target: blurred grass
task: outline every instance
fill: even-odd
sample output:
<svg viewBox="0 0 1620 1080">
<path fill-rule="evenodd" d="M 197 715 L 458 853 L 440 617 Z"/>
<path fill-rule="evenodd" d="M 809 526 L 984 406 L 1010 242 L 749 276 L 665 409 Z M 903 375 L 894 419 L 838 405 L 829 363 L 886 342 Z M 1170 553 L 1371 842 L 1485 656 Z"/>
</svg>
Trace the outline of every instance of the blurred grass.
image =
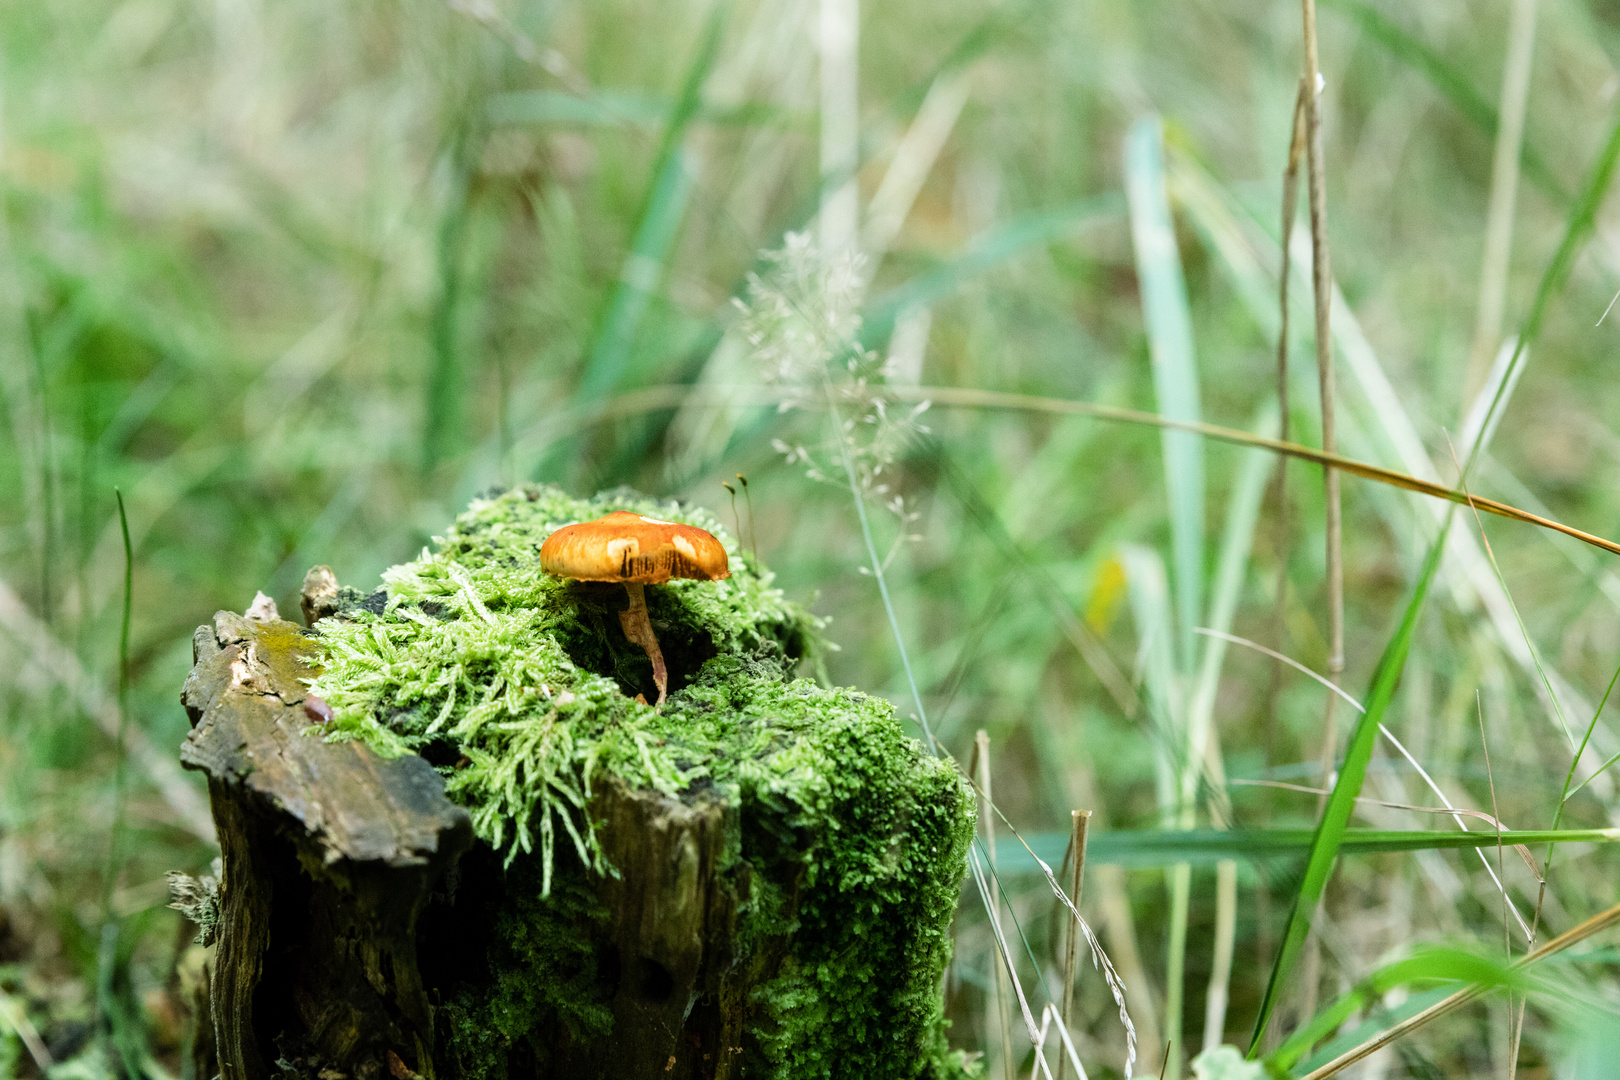
<svg viewBox="0 0 1620 1080">
<path fill-rule="evenodd" d="M 708 4 L 597 3 L 61 0 L 0 8 L 0 582 L 20 600 L 0 626 L 0 992 L 35 1016 L 54 1054 L 70 1059 L 93 1040 L 103 891 L 119 926 L 118 1007 L 143 1014 L 152 1059 L 177 1072 L 176 960 L 187 937 L 163 905 L 163 871 L 203 868 L 214 853 L 135 753 L 121 868 L 104 867 L 117 798 L 105 703 L 117 685 L 122 559 L 113 488 L 125 491 L 134 558 L 128 718 L 135 738 L 168 752 L 187 726 L 176 702 L 193 625 L 266 589 L 289 612 L 304 568 L 322 561 L 359 586 L 421 546 L 474 491 L 530 478 L 587 488 L 625 483 L 728 510 L 720 480 L 749 476 L 761 554 L 788 588 L 834 618 L 828 675 L 912 707 L 845 490 L 810 482 L 770 447 L 812 438 L 821 418 L 751 405 L 725 388 L 758 380 L 729 305 L 762 251 L 811 221 L 819 194 L 814 6 L 778 0 Z M 1110 948 L 1134 933 L 1149 993 L 1175 1001 L 1194 1040 L 1216 932 L 1210 858 L 1236 857 L 1242 871 L 1226 1042 L 1251 1030 L 1286 907 L 1303 882 L 1298 854 L 1246 870 L 1275 837 L 1313 828 L 1313 804 L 1216 781 L 1310 777 L 1321 689 L 1284 672 L 1273 761 L 1263 756 L 1269 659 L 1238 649 L 1217 660 L 1205 761 L 1190 711 L 1199 670 L 1190 634 L 1236 574 L 1230 629 L 1321 669 L 1325 663 L 1320 485 L 1293 482 L 1295 542 L 1284 552 L 1262 523 L 1245 568 L 1210 556 L 1211 508 L 1247 505 L 1251 451 L 1190 442 L 1168 475 L 1163 438 L 1085 418 L 936 407 L 893 482 L 923 515 L 888 574 L 917 682 L 943 742 L 964 760 L 975 728 L 992 732 L 998 804 L 1028 834 L 1060 830 L 1074 805 L 1098 810 L 1092 851 L 1191 823 L 1220 856 L 1187 855 L 1184 967 L 1165 985 L 1183 916 L 1160 871 L 1138 861 L 1123 878 L 1131 925 L 1103 917 L 1107 889 L 1088 883 L 1085 906 Z M 977 7 L 904 2 L 862 6 L 860 193 L 873 197 L 937 78 L 961 78 L 967 96 L 892 240 L 873 264 L 862 342 L 883 353 L 908 312 L 929 311 L 919 381 L 1185 412 L 1196 336 L 1198 416 L 1244 428 L 1273 394 L 1277 206 L 1300 59 L 1294 4 L 1098 0 Z M 1448 483 L 1473 326 L 1508 5 L 1338 0 L 1320 13 L 1344 451 L 1363 460 Z M 1620 11 L 1594 0 L 1540 8 L 1506 324 L 1532 327 L 1535 348 L 1469 487 L 1607 536 L 1620 534 L 1620 396 L 1603 363 L 1616 325 L 1594 326 L 1620 280 L 1608 176 L 1620 59 Z M 1574 554 L 1524 525 L 1486 521 L 1498 583 L 1473 529 L 1454 529 L 1383 719 L 1459 806 L 1490 806 L 1473 708 L 1482 693 L 1502 818 L 1521 831 L 1551 826 L 1570 759 L 1553 713 L 1591 714 L 1620 652 L 1620 605 L 1607 555 Z M 1500 900 L 1473 854 L 1436 848 L 1340 860 L 1325 893 L 1326 1000 L 1427 941 L 1500 942 Z M 1366 685 L 1444 514 L 1414 496 L 1356 483 L 1345 488 L 1349 685 Z M 1156 382 L 1165 293 L 1133 240 L 1126 200 L 1129 132 L 1152 113 L 1164 118 L 1164 218 L 1184 286 L 1186 365 Z M 1583 1053 L 1569 999 L 1613 1000 L 1613 957 L 1534 987 L 1523 1067 Z M 1425 1028 L 1370 1075 L 1503 1073 L 1502 1048 L 1476 1035 L 1483 1013 Z M 986 1009 L 990 937 L 981 912 L 965 904 L 949 1001 L 958 1046 L 1000 1054 Z M 1547 888 L 1544 922 L 1554 934 L 1616 901 L 1617 854 L 1606 844 L 1563 851 Z M 1309 443 L 1319 430 L 1309 336 L 1308 261 L 1296 247 L 1290 430 Z M 1076 1003 L 1088 1070 L 1105 1076 L 1123 1057 L 1107 994 L 1088 973 Z M 1011 909 L 1049 976 L 1050 898 L 1007 857 Z M 1620 823 L 1615 783 L 1600 777 L 1561 809 L 1569 829 Z M 1384 803 L 1429 803 L 1417 778 L 1373 753 L 1366 785 Z M 1349 820 L 1380 831 L 1429 830 L 1430 817 L 1363 802 Z M 1611 719 L 1600 716 L 1575 782 L 1620 749 Z M 1528 911 L 1538 890 L 1527 868 L 1508 865 L 1509 890 Z M 0 1021 L 0 1062 L 30 1060 Z M 1279 579 L 1287 636 L 1271 638 Z M 1590 238 L 1561 244 L 1573 214 Z M 696 386 L 686 401 L 642 388 Z"/>
</svg>

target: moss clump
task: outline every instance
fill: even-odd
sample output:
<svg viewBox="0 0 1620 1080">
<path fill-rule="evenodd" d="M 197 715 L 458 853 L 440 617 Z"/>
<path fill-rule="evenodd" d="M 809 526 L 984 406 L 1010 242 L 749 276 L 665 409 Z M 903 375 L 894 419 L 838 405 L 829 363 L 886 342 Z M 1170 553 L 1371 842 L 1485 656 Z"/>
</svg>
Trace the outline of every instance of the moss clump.
<svg viewBox="0 0 1620 1080">
<path fill-rule="evenodd" d="M 721 724 L 691 725 L 674 702 L 660 714 L 632 698 L 653 686 L 646 654 L 626 640 L 615 613 L 628 601 L 623 587 L 556 579 L 540 571 L 539 545 L 556 527 L 621 509 L 675 517 L 721 536 L 738 571 L 720 583 L 677 580 L 648 591 L 648 605 L 678 690 L 712 656 L 748 657 L 784 673 L 797 665 L 818 623 L 787 600 L 711 519 L 627 493 L 577 501 L 552 488 L 527 488 L 474 502 L 430 553 L 384 572 L 384 588 L 320 624 L 324 671 L 311 688 L 334 708 L 333 738 L 360 738 L 387 755 L 416 751 L 442 767 L 451 797 L 470 808 L 478 836 L 509 855 L 536 850 L 548 869 L 541 890 L 548 893 L 556 833 L 561 828 L 589 866 L 604 869 L 584 809 L 593 777 L 606 772 L 671 796 L 707 774 L 724 736 Z"/>
<path fill-rule="evenodd" d="M 331 738 L 360 738 L 384 753 L 418 752 L 441 768 L 450 796 L 469 808 L 478 834 L 505 867 L 505 897 L 494 917 L 486 980 L 456 990 L 454 1049 L 466 1075 L 500 1077 L 512 1052 L 543 1061 L 548 1038 L 565 1029 L 573 1041 L 599 1032 L 604 1018 L 588 957 L 565 948 L 568 925 L 585 941 L 595 933 L 576 884 L 607 868 L 588 811 L 593 788 L 609 776 L 677 798 L 717 800 L 735 809 L 726 874 L 748 871 L 737 931 L 740 963 L 787 948 L 746 1001 L 745 1075 L 771 1077 L 963 1075 L 945 1052 L 938 983 L 949 954 L 948 932 L 972 828 L 972 802 L 954 768 L 924 753 L 881 699 L 792 677 L 819 629 L 708 516 L 620 491 L 578 501 L 553 488 L 529 487 L 475 502 L 433 550 L 384 574 L 384 589 L 319 625 L 324 668 L 312 688 L 335 708 Z M 623 509 L 698 525 L 719 537 L 731 556 L 733 576 L 721 582 L 674 581 L 647 591 L 647 602 L 671 672 L 671 694 L 660 712 L 633 699 L 653 686 L 646 655 L 625 639 L 616 615 L 628 601 L 622 587 L 558 580 L 539 571 L 538 546 L 556 527 Z"/>
</svg>

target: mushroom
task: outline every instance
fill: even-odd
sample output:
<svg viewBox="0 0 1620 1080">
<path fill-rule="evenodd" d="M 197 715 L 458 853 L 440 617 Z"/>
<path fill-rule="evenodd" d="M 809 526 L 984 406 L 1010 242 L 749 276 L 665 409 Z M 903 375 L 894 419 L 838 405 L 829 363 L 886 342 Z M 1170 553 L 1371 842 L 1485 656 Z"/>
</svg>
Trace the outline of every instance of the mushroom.
<svg viewBox="0 0 1620 1080">
<path fill-rule="evenodd" d="M 540 547 L 541 569 L 550 574 L 575 580 L 624 583 L 629 595 L 629 608 L 618 614 L 627 640 L 642 647 L 651 662 L 658 695 L 655 707 L 665 702 L 668 671 L 649 619 L 643 585 L 665 583 L 673 577 L 715 581 L 730 576 L 727 552 L 714 536 L 699 528 L 620 511 L 595 520 L 566 526 L 553 532 Z"/>
</svg>

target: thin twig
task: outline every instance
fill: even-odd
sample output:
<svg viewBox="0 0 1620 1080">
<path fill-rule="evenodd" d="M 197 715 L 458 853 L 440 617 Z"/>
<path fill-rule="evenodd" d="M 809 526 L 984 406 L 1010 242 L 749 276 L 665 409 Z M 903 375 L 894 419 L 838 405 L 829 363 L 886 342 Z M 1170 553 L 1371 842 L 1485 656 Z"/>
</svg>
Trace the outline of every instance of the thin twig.
<svg viewBox="0 0 1620 1080">
<path fill-rule="evenodd" d="M 1060 1067 L 1072 1062 L 1077 1075 L 1077 1080 L 1089 1080 L 1068 1032 L 1059 1019 L 1058 1028 L 1060 1046 L 1067 1056 L 1060 1054 Z M 1044 1070 L 1044 1048 L 1046 1036 L 1054 1019 L 1058 1019 L 1056 1006 L 1048 1002 L 1042 1010 L 1042 1025 L 1035 1046 L 1037 1061 L 1037 1069 Z M 1055 1080 L 1061 1080 L 1063 1074 L 1060 1072 Z"/>
<path fill-rule="evenodd" d="M 964 387 L 882 387 L 884 395 L 899 401 L 929 400 L 936 406 L 976 407 L 1087 416 L 1099 419 L 1191 432 L 1234 445 L 1264 449 L 1325 468 L 1467 506 L 1499 516 L 1564 533 L 1594 547 L 1620 555 L 1620 544 L 1501 502 L 1319 449 L 1208 423 L 1171 420 L 1153 413 L 1103 404 Z M 769 396 L 770 403 L 779 402 L 780 394 Z"/>
<path fill-rule="evenodd" d="M 1309 203 L 1312 240 L 1312 269 L 1317 363 L 1321 398 L 1322 449 L 1327 454 L 1336 454 L 1336 410 L 1330 318 L 1332 295 L 1332 283 L 1326 217 L 1321 100 L 1322 83 L 1319 68 L 1314 0 L 1303 0 L 1306 80 L 1305 111 Z M 1329 677 L 1337 684 L 1344 668 L 1343 615 L 1342 529 L 1337 471 L 1330 465 L 1324 469 L 1327 573 L 1329 593 Z M 1331 696 L 1324 726 L 1332 733 L 1333 700 Z"/>
</svg>

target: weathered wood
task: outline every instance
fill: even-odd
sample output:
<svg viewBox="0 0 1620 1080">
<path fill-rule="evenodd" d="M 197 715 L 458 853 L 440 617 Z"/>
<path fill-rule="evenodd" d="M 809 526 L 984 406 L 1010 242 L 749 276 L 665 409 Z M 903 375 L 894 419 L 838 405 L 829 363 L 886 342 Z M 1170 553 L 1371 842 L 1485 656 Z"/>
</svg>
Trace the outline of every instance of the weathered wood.
<svg viewBox="0 0 1620 1080">
<path fill-rule="evenodd" d="M 260 607 L 261 619 L 222 612 L 193 636 L 197 663 L 181 695 L 194 726 L 182 749 L 182 764 L 206 773 L 223 860 L 212 998 L 219 1059 L 224 1080 L 268 1078 L 273 1061 L 306 1058 L 359 1077 L 382 1076 L 396 1060 L 407 1070 L 433 1078 L 433 1004 L 418 975 L 416 921 L 431 892 L 473 838 L 468 814 L 444 797 L 442 781 L 428 763 L 414 756 L 386 761 L 359 743 L 334 744 L 306 733 L 313 723 L 306 701 L 305 631 Z"/>
<path fill-rule="evenodd" d="M 610 914 L 603 944 L 617 962 L 618 976 L 610 1002 L 614 1023 L 610 1037 L 569 1048 L 552 1073 L 560 1078 L 669 1077 L 729 1079 L 740 1075 L 740 1054 L 746 985 L 757 978 L 757 964 L 737 965 L 735 940 L 739 876 L 722 874 L 727 809 L 712 801 L 683 802 L 614 782 L 605 786 L 593 803 L 606 856 L 619 873 L 594 879 L 594 893 Z"/>
</svg>

